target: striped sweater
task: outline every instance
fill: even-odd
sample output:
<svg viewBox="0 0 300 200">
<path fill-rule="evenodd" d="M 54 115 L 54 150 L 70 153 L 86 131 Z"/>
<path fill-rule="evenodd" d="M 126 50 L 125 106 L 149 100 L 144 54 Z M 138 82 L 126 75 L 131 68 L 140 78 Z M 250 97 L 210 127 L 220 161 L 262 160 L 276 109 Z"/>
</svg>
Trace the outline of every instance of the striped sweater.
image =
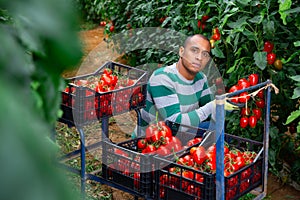
<svg viewBox="0 0 300 200">
<path fill-rule="evenodd" d="M 207 77 L 201 72 L 197 74 L 194 80 L 186 80 L 177 70 L 175 62 L 174 64 L 169 66 L 160 68 L 154 71 L 148 82 L 147 89 L 147 94 L 146 107 L 141 110 L 142 122 L 142 129 L 148 126 L 148 124 L 156 119 L 156 111 L 158 111 L 158 120 L 168 120 L 182 124 L 198 127 L 199 123 L 207 119 L 211 115 L 213 108 L 212 104 L 206 104 L 212 100 L 212 94 L 207 83 Z"/>
</svg>

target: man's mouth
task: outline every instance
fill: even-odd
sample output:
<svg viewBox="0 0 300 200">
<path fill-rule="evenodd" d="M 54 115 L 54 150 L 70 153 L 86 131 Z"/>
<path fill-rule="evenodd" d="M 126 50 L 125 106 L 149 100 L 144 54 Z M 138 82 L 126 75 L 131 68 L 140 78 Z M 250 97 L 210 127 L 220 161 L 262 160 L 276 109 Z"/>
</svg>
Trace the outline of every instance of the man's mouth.
<svg viewBox="0 0 300 200">
<path fill-rule="evenodd" d="M 202 67 L 201 66 L 201 64 L 199 63 L 192 63 L 193 67 L 198 68 Z"/>
</svg>

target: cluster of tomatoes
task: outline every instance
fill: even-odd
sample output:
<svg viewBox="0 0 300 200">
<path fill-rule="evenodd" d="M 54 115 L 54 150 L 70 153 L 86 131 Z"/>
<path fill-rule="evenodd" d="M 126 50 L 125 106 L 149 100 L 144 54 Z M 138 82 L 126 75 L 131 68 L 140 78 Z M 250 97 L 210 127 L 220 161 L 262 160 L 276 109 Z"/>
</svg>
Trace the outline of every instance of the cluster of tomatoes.
<svg viewBox="0 0 300 200">
<path fill-rule="evenodd" d="M 276 58 L 276 54 L 273 51 L 274 48 L 274 44 L 270 41 L 265 41 L 263 51 L 266 52 L 267 52 L 267 62 L 269 65 L 273 65 L 274 66 L 276 70 L 281 70 L 282 68 L 282 62 L 281 60 Z"/>
<path fill-rule="evenodd" d="M 88 78 L 84 79 L 76 80 L 71 84 L 66 87 L 62 94 L 62 104 L 71 107 L 75 107 L 75 98 L 70 94 L 75 94 L 76 90 L 79 86 L 86 87 L 84 90 L 85 97 L 83 102 L 84 106 L 84 120 L 93 120 L 104 116 L 108 116 L 129 111 L 130 108 L 133 108 L 143 104 L 145 100 L 145 92 L 142 86 L 129 87 L 136 82 L 133 80 L 122 76 L 115 73 L 109 68 L 105 68 L 100 76 L 98 75 L 89 76 Z"/>
<path fill-rule="evenodd" d="M 210 17 L 208 15 L 204 15 L 201 17 L 201 21 L 200 18 L 197 23 L 198 28 L 200 29 L 201 27 L 202 31 L 204 30 L 206 26 L 206 22 Z"/>
<path fill-rule="evenodd" d="M 169 187 L 179 189 L 188 194 L 196 196 L 200 198 L 201 196 L 201 190 L 199 183 L 210 182 L 205 180 L 208 176 L 203 174 L 203 172 L 214 174 L 216 171 L 216 145 L 214 144 L 207 149 L 202 146 L 196 146 L 192 147 L 189 151 L 179 158 L 177 159 L 176 164 L 171 166 L 165 169 L 169 172 L 167 173 L 163 173 L 160 177 L 160 197 L 164 199 L 164 185 L 167 185 Z M 246 166 L 250 165 L 254 160 L 257 154 L 253 151 L 244 151 L 234 148 L 230 149 L 228 145 L 224 145 L 224 174 L 226 181 L 227 187 L 230 188 L 239 184 L 241 184 L 240 188 L 240 193 L 245 190 L 249 187 L 249 179 L 253 170 L 249 167 L 247 168 Z M 236 188 L 234 189 L 235 193 L 231 192 L 226 193 L 226 197 L 230 197 L 229 199 L 233 197 L 237 194 Z M 239 180 L 238 175 L 234 176 L 239 170 L 240 176 Z M 260 177 L 256 176 L 256 181 L 258 181 Z M 257 173 L 261 175 L 261 171 Z M 248 182 L 248 185 L 244 184 Z M 227 177 L 232 176 L 229 178 Z"/>
<path fill-rule="evenodd" d="M 214 28 L 212 31 L 213 33 L 210 39 L 211 48 L 214 48 L 215 44 L 215 42 L 221 39 L 221 35 L 219 30 L 218 27 Z"/>
<path fill-rule="evenodd" d="M 184 149 L 186 147 L 201 142 L 202 138 L 196 138 L 192 139 L 184 146 L 179 138 L 175 136 L 173 136 L 172 132 L 169 126 L 168 127 L 164 121 L 159 121 L 157 122 L 149 125 L 146 129 L 146 134 L 145 138 L 142 138 L 138 139 L 137 146 L 139 151 L 144 154 L 148 153 L 155 154 L 163 156 L 166 156 Z"/>
<path fill-rule="evenodd" d="M 231 102 L 236 103 L 245 103 L 245 108 L 244 106 L 241 110 L 240 127 L 245 129 L 248 125 L 252 128 L 255 128 L 258 120 L 260 120 L 262 115 L 262 110 L 265 106 L 264 94 L 264 90 L 260 90 L 254 98 L 253 96 L 254 104 L 249 102 L 251 101 L 250 96 L 248 92 L 246 91 L 241 93 L 237 96 L 235 96 L 231 98 Z M 258 74 L 251 74 L 246 78 L 242 78 L 238 80 L 237 84 L 233 85 L 229 90 L 229 93 L 235 92 L 255 85 L 259 82 L 259 78 Z"/>
<path fill-rule="evenodd" d="M 100 21 L 99 25 L 103 27 L 108 26 L 109 26 L 109 31 L 112 32 L 114 31 L 115 27 L 113 21 L 112 21 L 108 23 L 105 21 Z"/>
</svg>

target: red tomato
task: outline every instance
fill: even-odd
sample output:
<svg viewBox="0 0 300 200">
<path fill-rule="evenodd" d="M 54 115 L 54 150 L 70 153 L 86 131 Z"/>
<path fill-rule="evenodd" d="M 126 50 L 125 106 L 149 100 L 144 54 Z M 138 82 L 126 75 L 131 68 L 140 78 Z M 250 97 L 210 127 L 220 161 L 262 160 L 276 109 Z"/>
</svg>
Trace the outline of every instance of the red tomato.
<svg viewBox="0 0 300 200">
<path fill-rule="evenodd" d="M 139 139 L 137 143 L 137 145 L 138 149 L 142 149 L 146 148 L 147 144 L 147 143 L 146 139 Z"/>
<path fill-rule="evenodd" d="M 215 172 L 216 168 L 216 161 L 214 160 L 210 161 L 209 160 L 206 164 L 210 169 L 211 172 Z"/>
<path fill-rule="evenodd" d="M 253 108 L 252 111 L 253 115 L 256 116 L 257 119 L 260 119 L 262 114 L 261 109 L 257 108 Z"/>
<path fill-rule="evenodd" d="M 115 27 L 113 26 L 115 25 L 111 25 L 109 29 L 110 32 L 113 32 Z"/>
<path fill-rule="evenodd" d="M 139 172 L 135 172 L 133 177 L 134 179 L 134 184 L 135 188 L 139 188 L 140 186 L 140 173 Z"/>
<path fill-rule="evenodd" d="M 248 92 L 242 92 L 241 94 L 240 92 L 239 98 L 239 102 L 242 103 L 246 103 L 250 98 L 250 96 L 248 96 Z"/>
<path fill-rule="evenodd" d="M 207 15 L 203 15 L 202 18 L 202 22 L 206 22 L 209 18 L 209 16 Z"/>
<path fill-rule="evenodd" d="M 229 89 L 229 93 L 231 93 L 237 91 L 241 89 L 238 85 L 234 85 Z M 239 99 L 238 98 L 232 97 L 231 102 L 238 103 L 239 103 Z"/>
<path fill-rule="evenodd" d="M 238 169 L 240 169 L 245 166 L 245 161 L 243 157 L 241 156 L 237 156 L 235 160 L 236 163 L 238 167 Z"/>
<path fill-rule="evenodd" d="M 146 137 L 147 140 L 150 141 L 151 141 L 151 137 L 158 132 L 158 129 L 156 125 L 154 124 L 150 124 L 146 129 L 145 133 Z"/>
<path fill-rule="evenodd" d="M 146 154 L 147 153 L 152 153 L 156 151 L 156 147 L 154 145 L 150 144 L 149 143 L 145 149 L 144 148 Z"/>
<path fill-rule="evenodd" d="M 171 151 L 165 146 L 162 145 L 158 147 L 156 151 L 156 153 L 162 156 L 165 156 L 171 154 Z"/>
<path fill-rule="evenodd" d="M 268 53 L 267 56 L 267 63 L 271 65 L 275 62 L 276 58 L 276 54 L 274 53 Z"/>
<path fill-rule="evenodd" d="M 260 90 L 257 94 L 257 95 L 260 99 L 264 99 L 264 90 Z"/>
<path fill-rule="evenodd" d="M 240 118 L 240 127 L 242 128 L 246 128 L 248 125 L 248 117 L 244 117 L 246 116 Z"/>
<path fill-rule="evenodd" d="M 111 76 L 108 74 L 104 74 L 106 73 L 102 74 L 102 75 L 100 79 L 101 80 L 103 81 L 103 84 L 108 86 L 112 84 Z"/>
<path fill-rule="evenodd" d="M 103 73 L 107 75 L 111 75 L 112 74 L 112 70 L 109 68 L 105 68 L 103 72 Z"/>
<path fill-rule="evenodd" d="M 252 86 L 256 85 L 259 81 L 259 77 L 258 74 L 250 74 L 248 78 L 250 85 Z"/>
<path fill-rule="evenodd" d="M 268 52 L 266 53 L 271 53 L 274 47 L 274 44 L 269 41 L 267 41 L 264 43 L 264 47 L 263 51 Z"/>
<path fill-rule="evenodd" d="M 206 24 L 207 23 L 203 22 L 201 27 L 202 31 L 206 28 Z"/>
<path fill-rule="evenodd" d="M 207 154 L 206 156 L 205 148 L 203 146 L 199 146 L 196 150 L 193 155 L 193 158 L 194 162 L 200 165 L 207 159 Z"/>
<path fill-rule="evenodd" d="M 257 107 L 262 108 L 264 108 L 265 104 L 265 101 L 262 99 L 260 99 L 256 101 L 256 103 Z"/>
<path fill-rule="evenodd" d="M 240 86 L 236 85 L 234 85 L 229 89 L 229 93 L 231 93 L 237 91 L 241 89 Z"/>
<path fill-rule="evenodd" d="M 157 123 L 158 129 L 162 132 L 163 132 L 165 137 L 172 137 L 172 132 L 169 126 L 166 125 L 164 121 L 160 121 Z"/>
<path fill-rule="evenodd" d="M 198 28 L 201 28 L 201 20 L 198 20 Z"/>
<path fill-rule="evenodd" d="M 246 78 L 242 78 L 238 80 L 238 85 L 240 89 L 242 89 L 250 87 L 250 83 Z"/>
<path fill-rule="evenodd" d="M 189 152 L 190 152 L 191 155 L 193 155 L 197 148 L 198 147 L 192 147 Z"/>
<path fill-rule="evenodd" d="M 221 34 L 220 33 L 216 33 L 212 35 L 211 39 L 216 40 L 214 41 L 220 40 L 221 36 Z"/>
<path fill-rule="evenodd" d="M 256 116 L 250 116 L 249 118 L 249 122 L 248 122 L 250 127 L 252 128 L 256 128 L 255 127 L 257 123 L 257 120 Z"/>
<path fill-rule="evenodd" d="M 106 21 L 101 21 L 100 24 L 100 26 L 105 26 L 106 25 Z"/>
<path fill-rule="evenodd" d="M 241 110 L 241 116 L 246 116 L 250 114 L 250 108 L 247 108 L 247 110 L 244 106 Z"/>
<path fill-rule="evenodd" d="M 202 138 L 197 138 L 199 137 L 195 138 L 194 138 L 190 140 L 187 142 L 187 146 L 192 146 L 202 141 Z"/>
</svg>

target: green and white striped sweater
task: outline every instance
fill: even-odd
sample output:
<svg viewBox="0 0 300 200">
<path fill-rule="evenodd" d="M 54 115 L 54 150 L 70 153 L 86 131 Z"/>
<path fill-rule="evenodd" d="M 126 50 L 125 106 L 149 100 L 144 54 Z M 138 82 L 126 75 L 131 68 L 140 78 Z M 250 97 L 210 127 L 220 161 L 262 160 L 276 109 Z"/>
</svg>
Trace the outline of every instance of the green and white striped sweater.
<svg viewBox="0 0 300 200">
<path fill-rule="evenodd" d="M 149 123 L 155 120 L 157 110 L 159 114 L 159 120 L 168 120 L 182 124 L 198 127 L 199 123 L 209 118 L 214 108 L 212 103 L 206 104 L 212 100 L 212 94 L 207 82 L 206 76 L 201 72 L 197 74 L 194 80 L 187 80 L 180 74 L 176 68 L 176 63 L 169 66 L 160 68 L 154 71 L 149 80 L 147 87 L 147 94 L 146 107 L 141 110 L 142 122 L 142 129 L 148 126 Z"/>
</svg>

